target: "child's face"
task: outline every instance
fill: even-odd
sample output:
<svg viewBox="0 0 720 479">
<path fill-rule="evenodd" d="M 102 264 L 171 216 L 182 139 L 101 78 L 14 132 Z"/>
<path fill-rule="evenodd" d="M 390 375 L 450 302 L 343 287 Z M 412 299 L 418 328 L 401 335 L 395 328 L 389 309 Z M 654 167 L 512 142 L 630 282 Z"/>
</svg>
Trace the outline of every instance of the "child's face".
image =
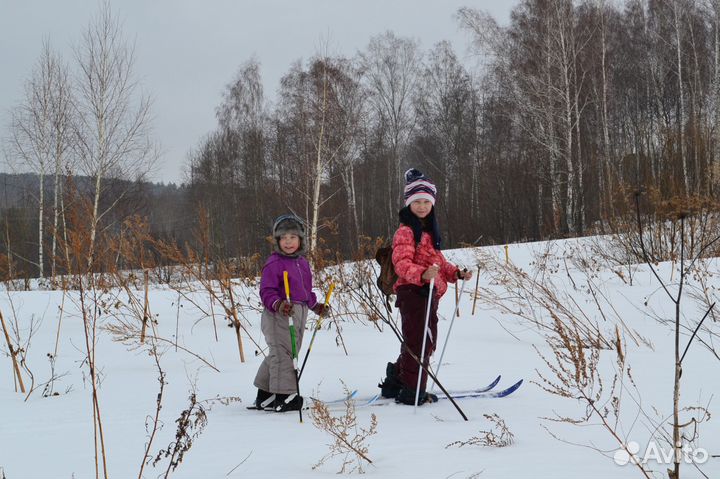
<svg viewBox="0 0 720 479">
<path fill-rule="evenodd" d="M 291 254 L 295 253 L 298 249 L 300 244 L 300 239 L 298 235 L 292 234 L 283 234 L 280 238 L 279 244 L 281 249 L 283 253 L 287 254 Z"/>
<path fill-rule="evenodd" d="M 410 202 L 410 208 L 411 212 L 419 218 L 424 218 L 429 215 L 431 211 L 433 206 L 430 200 L 426 199 L 420 199 Z"/>
</svg>

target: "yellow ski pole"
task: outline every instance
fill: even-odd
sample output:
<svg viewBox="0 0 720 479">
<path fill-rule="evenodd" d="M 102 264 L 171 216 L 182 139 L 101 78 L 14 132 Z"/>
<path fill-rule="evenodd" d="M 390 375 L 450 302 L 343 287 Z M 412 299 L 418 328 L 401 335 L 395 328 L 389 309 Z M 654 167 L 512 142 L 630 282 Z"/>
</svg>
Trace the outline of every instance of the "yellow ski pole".
<svg viewBox="0 0 720 479">
<path fill-rule="evenodd" d="M 305 356 L 302 365 L 300 369 L 299 376 L 301 378 L 313 344 L 315 337 L 317 333 L 321 328 L 322 324 L 322 317 L 320 317 L 317 322 L 312 336 Z M 328 306 L 335 286 L 332 282 L 326 295 L 324 303 L 326 310 Z"/>
</svg>

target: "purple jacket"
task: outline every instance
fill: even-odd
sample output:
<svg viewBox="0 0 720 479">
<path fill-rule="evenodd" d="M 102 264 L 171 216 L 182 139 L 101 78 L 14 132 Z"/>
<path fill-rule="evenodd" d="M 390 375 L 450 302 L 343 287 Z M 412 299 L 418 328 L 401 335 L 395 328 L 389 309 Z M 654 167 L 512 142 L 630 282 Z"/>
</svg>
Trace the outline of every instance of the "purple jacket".
<svg viewBox="0 0 720 479">
<path fill-rule="evenodd" d="M 260 297 L 265 307 L 272 311 L 277 311 L 277 307 L 280 301 L 286 298 L 283 275 L 284 270 L 288 272 L 291 302 L 305 304 L 312 309 L 317 303 L 317 298 L 312 289 L 312 274 L 307 260 L 303 256 L 293 257 L 285 256 L 277 252 L 273 252 L 263 267 L 260 286 Z"/>
</svg>

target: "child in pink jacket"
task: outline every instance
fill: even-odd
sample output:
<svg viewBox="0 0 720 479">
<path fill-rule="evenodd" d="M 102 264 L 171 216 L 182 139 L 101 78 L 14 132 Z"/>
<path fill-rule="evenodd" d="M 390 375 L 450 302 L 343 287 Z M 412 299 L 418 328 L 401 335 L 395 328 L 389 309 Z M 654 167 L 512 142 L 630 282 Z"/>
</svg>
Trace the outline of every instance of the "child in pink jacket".
<svg viewBox="0 0 720 479">
<path fill-rule="evenodd" d="M 418 170 L 410 169 L 405 173 L 406 185 L 404 190 L 405 206 L 399 211 L 400 226 L 394 235 L 392 260 L 398 279 L 393 288 L 397 296 L 396 304 L 402 317 L 402 334 L 406 345 L 420 359 L 423 340 L 423 332 L 428 301 L 431 305 L 425 354 L 425 365 L 429 365 L 429 358 L 437 345 L 437 315 L 438 301 L 446 292 L 448 283 L 454 283 L 459 279 L 470 279 L 473 273 L 463 271 L 445 259 L 440 249 L 441 237 L 435 214 L 436 186 Z M 402 345 L 400 355 L 395 363 L 388 363 L 386 380 L 380 385 L 383 397 L 394 397 L 399 404 L 414 404 L 418 377 L 419 364 Z M 419 404 L 437 401 L 437 396 L 426 392 L 427 374 L 423 371 L 420 382 Z M 433 298 L 429 298 L 429 283 L 434 278 Z"/>
</svg>

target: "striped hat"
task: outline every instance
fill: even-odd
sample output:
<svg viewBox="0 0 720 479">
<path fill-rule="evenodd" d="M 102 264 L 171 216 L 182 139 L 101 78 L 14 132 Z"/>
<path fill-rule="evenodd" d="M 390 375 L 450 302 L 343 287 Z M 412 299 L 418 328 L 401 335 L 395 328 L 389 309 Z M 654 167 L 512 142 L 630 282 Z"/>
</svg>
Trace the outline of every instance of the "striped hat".
<svg viewBox="0 0 720 479">
<path fill-rule="evenodd" d="M 405 206 L 410 205 L 413 201 L 421 199 L 428 199 L 434 206 L 435 202 L 436 192 L 437 191 L 435 186 L 423 173 L 416 169 L 412 168 L 405 172 L 406 185 L 404 191 Z"/>
</svg>

